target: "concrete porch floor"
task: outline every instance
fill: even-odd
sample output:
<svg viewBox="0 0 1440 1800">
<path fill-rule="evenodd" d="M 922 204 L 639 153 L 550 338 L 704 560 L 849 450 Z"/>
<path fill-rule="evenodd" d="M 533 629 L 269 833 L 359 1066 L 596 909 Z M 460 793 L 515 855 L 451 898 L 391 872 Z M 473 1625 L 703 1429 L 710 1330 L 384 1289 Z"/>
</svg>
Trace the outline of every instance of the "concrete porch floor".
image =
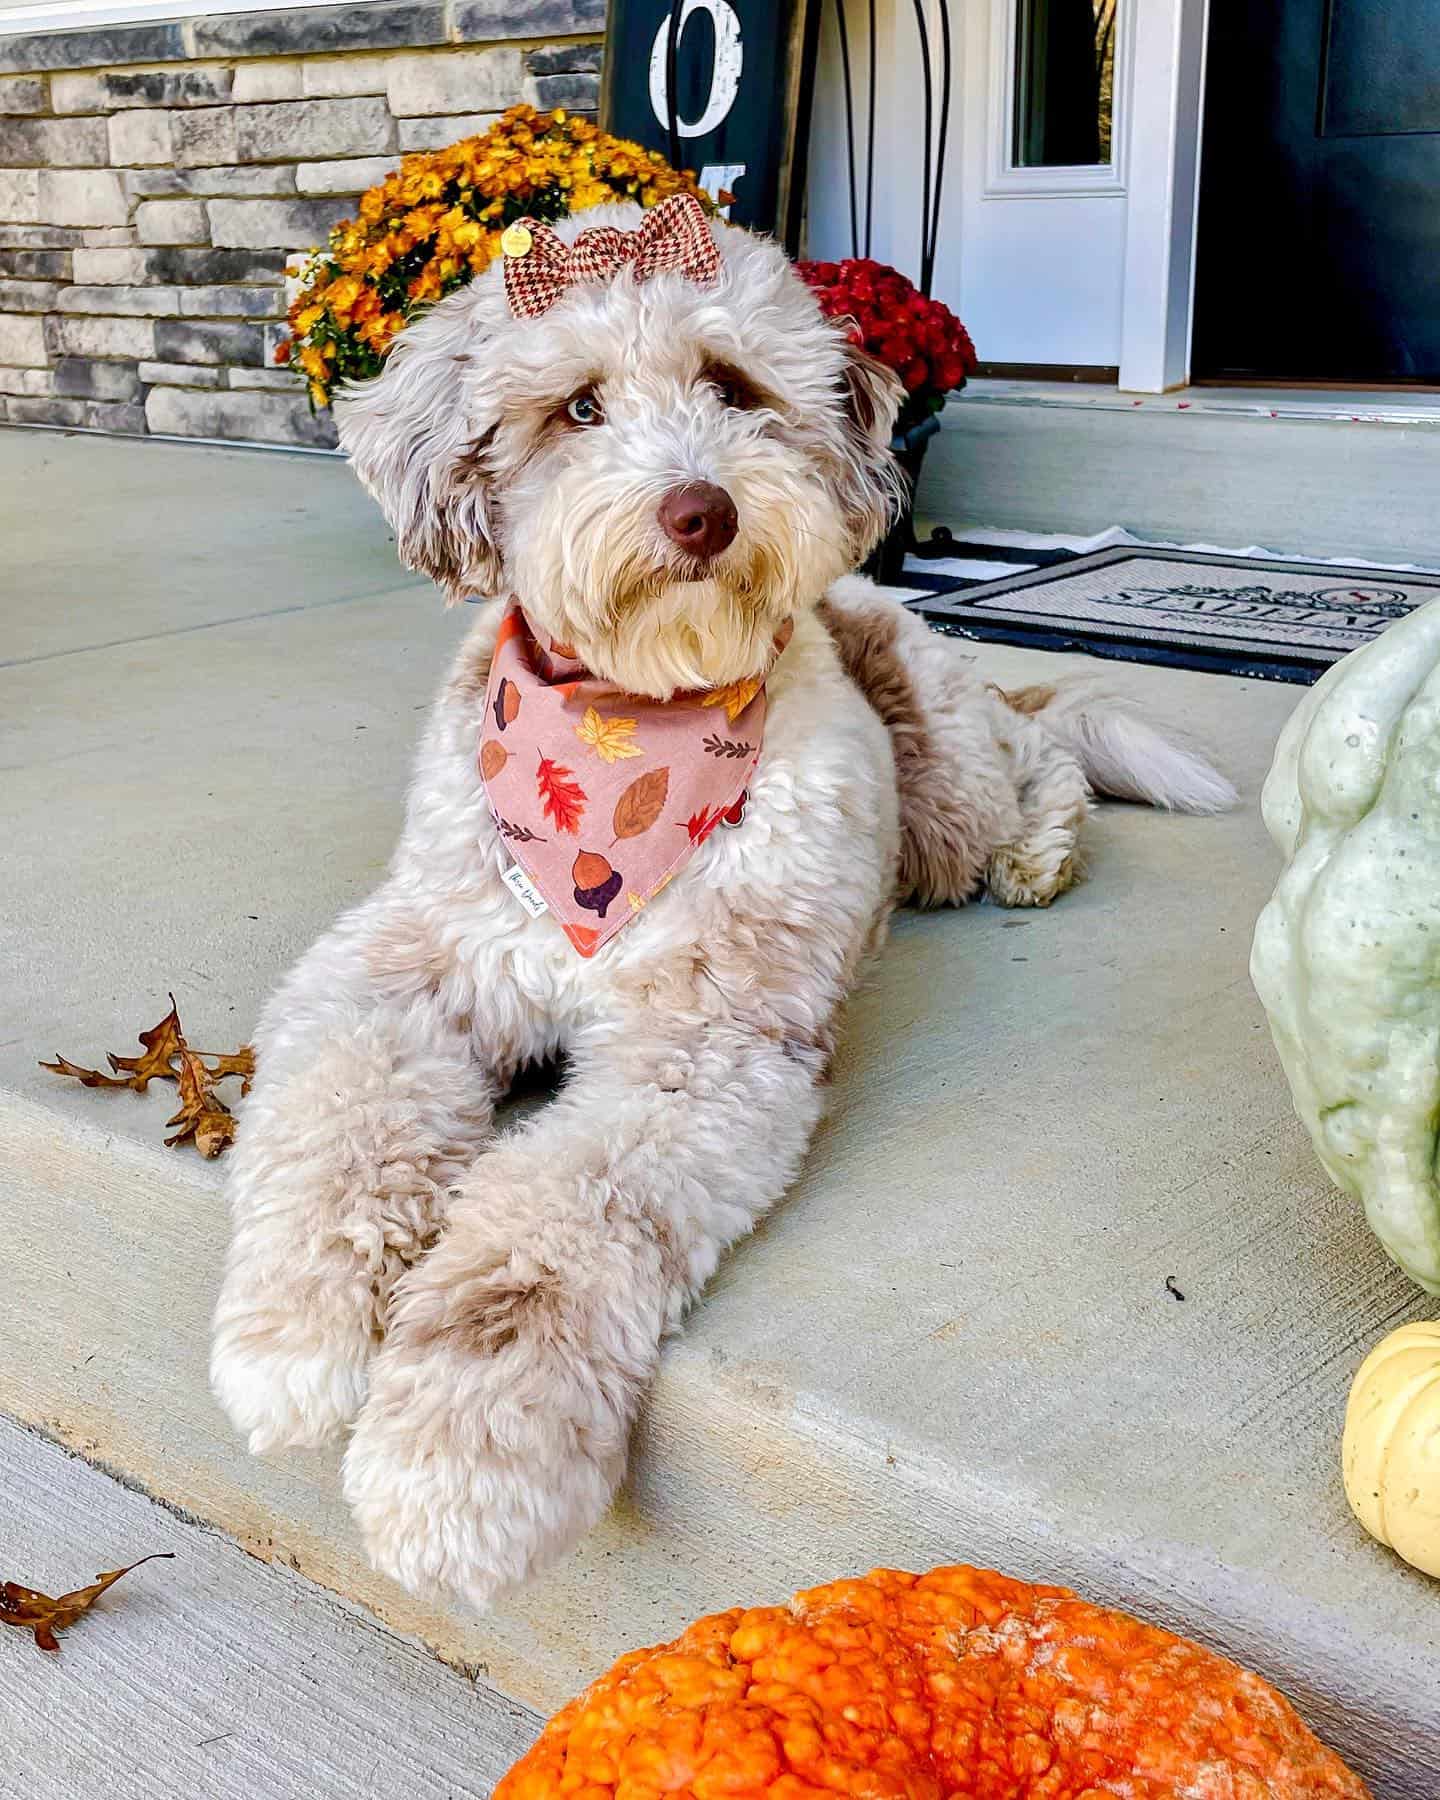
<svg viewBox="0 0 1440 1800">
<path fill-rule="evenodd" d="M 124 1052 L 175 991 L 192 1041 L 223 1050 L 242 1040 L 279 968 L 383 870 L 396 829 L 418 717 L 465 621 L 396 567 L 384 530 L 343 465 L 318 459 L 0 431 L 0 1239 L 10 1303 L 0 1311 L 0 1410 L 474 1672 L 484 1698 L 545 1712 L 625 1648 L 670 1635 L 695 1614 L 874 1565 L 969 1560 L 1058 1581 L 1197 1636 L 1272 1677 L 1387 1800 L 1422 1800 L 1434 1787 L 1440 1591 L 1359 1533 L 1339 1489 L 1338 1436 L 1349 1377 L 1384 1330 L 1434 1309 L 1384 1258 L 1352 1204 L 1328 1189 L 1302 1137 L 1245 972 L 1250 929 L 1276 872 L 1254 805 L 1276 733 L 1299 690 L 1178 671 L 1107 664 L 1106 679 L 1210 744 L 1246 794 L 1241 812 L 1202 822 L 1107 806 L 1091 829 L 1088 880 L 1051 912 L 907 915 L 850 1014 L 827 1122 L 794 1194 L 729 1262 L 665 1361 L 621 1504 L 568 1563 L 486 1620 L 418 1605 L 366 1569 L 325 1455 L 248 1459 L 204 1384 L 208 1316 L 225 1235 L 217 1167 L 161 1147 L 164 1098 L 90 1092 L 43 1073 L 36 1058 Z M 1078 659 L 985 646 L 985 669 L 1013 684 L 1056 673 Z M 237 1604 L 217 1656 L 267 1667 Z M 69 1731 L 101 1738 L 114 1713 L 77 1687 Z M 495 1710 L 476 1701 L 476 1767 L 495 1768 Z M 191 1576 L 177 1561 L 147 1603 L 184 1609 Z M 11 1512 L 25 1445 L 0 1457 L 0 1517 Z M 0 1742 L 28 1703 L 0 1669 Z M 34 1653 L 19 1634 L 4 1634 L 0 1664 Z M 160 1642 L 138 1678 L 165 1681 Z"/>
</svg>

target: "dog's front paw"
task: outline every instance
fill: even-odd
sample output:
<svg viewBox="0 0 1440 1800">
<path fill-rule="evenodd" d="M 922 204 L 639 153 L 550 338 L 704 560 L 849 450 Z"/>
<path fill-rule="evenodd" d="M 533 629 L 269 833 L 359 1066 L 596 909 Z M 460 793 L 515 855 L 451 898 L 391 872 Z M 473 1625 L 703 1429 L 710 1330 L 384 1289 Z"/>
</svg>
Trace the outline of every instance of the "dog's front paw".
<svg viewBox="0 0 1440 1800">
<path fill-rule="evenodd" d="M 592 1434 L 575 1414 L 565 1380 L 552 1380 L 521 1342 L 485 1358 L 444 1347 L 417 1354 L 402 1341 L 387 1346 L 372 1368 L 370 1392 L 344 1459 L 344 1491 L 374 1566 L 417 1595 L 458 1594 L 480 1611 L 563 1554 L 604 1515 L 624 1470 L 624 1428 L 613 1419 Z"/>
<path fill-rule="evenodd" d="M 260 1455 L 280 1448 L 317 1446 L 329 1440 L 354 1418 L 364 1402 L 371 1339 L 355 1332 L 326 1332 L 296 1313 L 283 1314 L 268 1306 L 262 1311 L 238 1311 L 222 1302 L 214 1334 L 210 1370 L 212 1391 L 253 1454 Z"/>
</svg>

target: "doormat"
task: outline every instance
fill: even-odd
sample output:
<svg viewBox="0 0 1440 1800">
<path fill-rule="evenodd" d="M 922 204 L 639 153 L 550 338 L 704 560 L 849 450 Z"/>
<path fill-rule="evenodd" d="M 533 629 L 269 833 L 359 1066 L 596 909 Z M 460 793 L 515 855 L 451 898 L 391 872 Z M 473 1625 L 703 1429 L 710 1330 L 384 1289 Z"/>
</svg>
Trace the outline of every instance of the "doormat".
<svg viewBox="0 0 1440 1800">
<path fill-rule="evenodd" d="M 1131 661 L 1154 662 L 1303 684 L 1313 683 L 1329 665 L 1378 636 L 1390 623 L 1440 595 L 1440 575 L 1128 545 L 1086 553 L 984 545 L 971 540 L 963 546 L 965 572 L 912 558 L 904 580 L 918 585 L 908 604 L 937 628 L 954 634 Z M 1008 566 L 1022 561 L 1030 566 L 1015 574 Z"/>
</svg>

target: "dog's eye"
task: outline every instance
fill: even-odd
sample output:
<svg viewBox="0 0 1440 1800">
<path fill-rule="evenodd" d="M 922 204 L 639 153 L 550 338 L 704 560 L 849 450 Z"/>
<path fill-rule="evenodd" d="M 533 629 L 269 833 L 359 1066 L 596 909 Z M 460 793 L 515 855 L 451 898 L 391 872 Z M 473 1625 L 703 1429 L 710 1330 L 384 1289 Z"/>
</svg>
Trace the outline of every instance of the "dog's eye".
<svg viewBox="0 0 1440 1800">
<path fill-rule="evenodd" d="M 566 414 L 571 421 L 582 426 L 591 426 L 603 423 L 604 417 L 603 409 L 597 397 L 593 392 L 587 390 L 575 396 L 567 403 Z"/>
<path fill-rule="evenodd" d="M 714 389 L 722 404 L 728 408 L 739 410 L 748 410 L 762 403 L 755 387 L 737 370 L 725 364 L 711 364 L 704 370 L 704 378 Z"/>
</svg>

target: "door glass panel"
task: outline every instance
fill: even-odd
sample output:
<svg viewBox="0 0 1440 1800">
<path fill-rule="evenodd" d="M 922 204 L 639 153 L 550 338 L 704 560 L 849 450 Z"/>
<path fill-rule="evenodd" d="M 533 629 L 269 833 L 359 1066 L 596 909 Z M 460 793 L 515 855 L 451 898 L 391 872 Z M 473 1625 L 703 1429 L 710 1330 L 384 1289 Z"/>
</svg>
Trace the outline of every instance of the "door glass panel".
<svg viewBox="0 0 1440 1800">
<path fill-rule="evenodd" d="M 1327 137 L 1423 133 L 1440 131 L 1440 0 L 1330 0 L 1325 65 L 1322 132 Z"/>
<path fill-rule="evenodd" d="M 1117 0 L 1016 0 L 1015 140 L 1013 152 L 1016 167 L 1095 166 L 1112 162 L 1112 119 Z"/>
</svg>

